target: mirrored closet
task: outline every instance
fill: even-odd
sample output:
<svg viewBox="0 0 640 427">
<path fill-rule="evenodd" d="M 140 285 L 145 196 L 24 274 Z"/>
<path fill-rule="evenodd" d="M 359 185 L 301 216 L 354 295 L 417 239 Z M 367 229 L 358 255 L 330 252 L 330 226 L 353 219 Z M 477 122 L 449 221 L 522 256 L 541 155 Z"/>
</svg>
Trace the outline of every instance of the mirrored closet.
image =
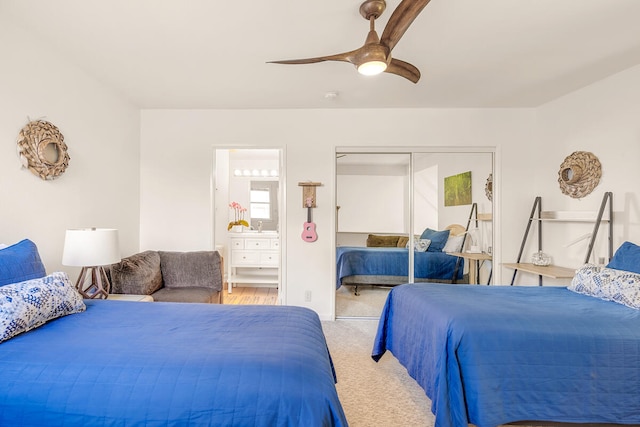
<svg viewBox="0 0 640 427">
<path fill-rule="evenodd" d="M 473 282 L 487 284 L 491 279 L 491 253 L 493 249 L 492 194 L 486 190 L 492 186 L 494 152 L 490 149 L 457 151 L 433 149 L 429 152 L 414 150 L 370 150 L 338 148 L 336 152 L 336 258 L 337 266 L 336 301 L 336 318 L 361 317 L 378 318 L 390 288 L 398 284 L 427 281 L 449 283 L 469 283 L 471 270 Z"/>
</svg>

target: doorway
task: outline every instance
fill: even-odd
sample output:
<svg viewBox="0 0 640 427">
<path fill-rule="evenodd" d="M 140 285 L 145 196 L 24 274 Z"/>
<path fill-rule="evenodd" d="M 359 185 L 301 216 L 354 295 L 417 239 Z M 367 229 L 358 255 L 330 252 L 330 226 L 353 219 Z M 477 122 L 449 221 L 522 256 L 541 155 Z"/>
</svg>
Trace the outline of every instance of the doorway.
<svg viewBox="0 0 640 427">
<path fill-rule="evenodd" d="M 213 198 L 213 223 L 215 248 L 222 254 L 224 261 L 225 288 L 223 292 L 223 303 L 232 304 L 281 304 L 283 292 L 280 226 L 282 219 L 282 149 L 274 149 L 238 147 L 216 147 L 214 151 Z"/>
</svg>

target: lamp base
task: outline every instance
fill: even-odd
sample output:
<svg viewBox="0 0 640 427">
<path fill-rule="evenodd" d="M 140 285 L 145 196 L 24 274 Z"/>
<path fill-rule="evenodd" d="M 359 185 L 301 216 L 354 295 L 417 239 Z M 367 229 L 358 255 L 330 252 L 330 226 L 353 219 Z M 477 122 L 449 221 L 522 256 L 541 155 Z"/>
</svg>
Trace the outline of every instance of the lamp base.
<svg viewBox="0 0 640 427">
<path fill-rule="evenodd" d="M 82 267 L 80 274 L 78 277 L 75 287 L 84 298 L 91 299 L 106 299 L 109 294 L 111 286 L 103 266 L 93 266 L 91 267 Z"/>
</svg>

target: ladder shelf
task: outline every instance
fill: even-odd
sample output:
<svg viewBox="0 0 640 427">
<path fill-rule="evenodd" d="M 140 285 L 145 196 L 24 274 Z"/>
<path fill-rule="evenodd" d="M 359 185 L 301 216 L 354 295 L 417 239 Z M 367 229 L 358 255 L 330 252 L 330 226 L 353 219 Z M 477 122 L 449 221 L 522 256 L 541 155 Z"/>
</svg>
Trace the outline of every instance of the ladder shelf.
<svg viewBox="0 0 640 427">
<path fill-rule="evenodd" d="M 529 217 L 516 262 L 512 263 L 504 263 L 503 266 L 514 269 L 511 285 L 513 285 L 519 270 L 539 275 L 539 287 L 543 284 L 543 277 L 558 278 L 570 278 L 574 276 L 575 269 L 553 265 L 541 266 L 521 262 L 527 239 L 530 233 L 532 224 L 537 222 L 537 243 L 538 251 L 542 251 L 542 222 L 594 222 L 594 227 L 590 239 L 584 263 L 589 261 L 601 223 L 608 223 L 608 255 L 609 261 L 613 255 L 613 244 L 612 240 L 613 230 L 613 192 L 605 192 L 598 211 L 542 211 L 541 205 L 542 201 L 540 196 L 536 197 Z"/>
</svg>

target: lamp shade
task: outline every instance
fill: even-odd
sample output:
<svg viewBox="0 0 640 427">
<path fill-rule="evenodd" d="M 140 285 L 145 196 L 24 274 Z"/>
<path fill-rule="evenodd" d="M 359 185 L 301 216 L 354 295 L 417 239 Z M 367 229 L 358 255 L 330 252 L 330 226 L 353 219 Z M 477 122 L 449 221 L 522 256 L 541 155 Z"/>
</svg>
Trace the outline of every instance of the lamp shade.
<svg viewBox="0 0 640 427">
<path fill-rule="evenodd" d="M 70 229 L 66 231 L 62 262 L 63 265 L 84 267 L 87 266 L 101 266 L 115 263 L 121 260 L 119 245 L 118 229 L 85 228 L 83 229 Z"/>
</svg>

